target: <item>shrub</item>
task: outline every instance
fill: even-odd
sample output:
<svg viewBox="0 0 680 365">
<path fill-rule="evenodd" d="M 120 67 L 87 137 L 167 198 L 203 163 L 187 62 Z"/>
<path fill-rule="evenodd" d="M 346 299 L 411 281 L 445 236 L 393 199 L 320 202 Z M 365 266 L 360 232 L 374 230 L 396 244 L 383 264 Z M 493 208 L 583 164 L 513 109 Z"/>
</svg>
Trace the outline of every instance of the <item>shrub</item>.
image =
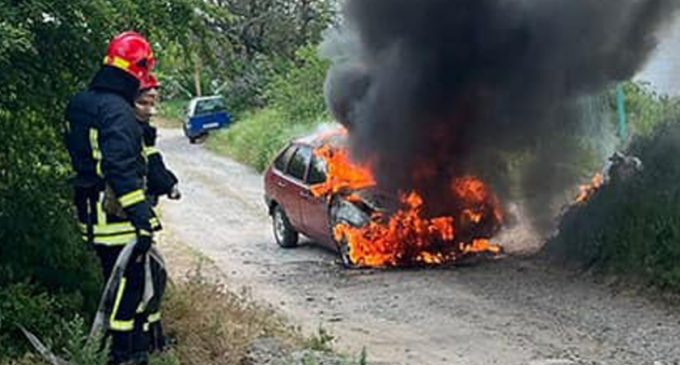
<svg viewBox="0 0 680 365">
<path fill-rule="evenodd" d="M 285 119 L 283 112 L 273 108 L 269 108 L 247 114 L 242 119 L 227 130 L 216 134 L 208 142 L 208 147 L 219 153 L 227 154 L 238 161 L 253 167 L 260 172 L 264 170 L 275 155 L 279 151 L 294 137 L 303 135 L 311 131 L 311 127 L 291 123 Z"/>
<path fill-rule="evenodd" d="M 160 107 L 160 117 L 174 121 L 180 121 L 184 119 L 186 115 L 186 111 L 188 106 L 189 101 L 184 99 L 175 99 L 161 102 Z"/>
<path fill-rule="evenodd" d="M 17 354 L 26 349 L 26 343 L 21 336 L 17 336 L 15 323 L 21 324 L 41 335 L 49 335 L 60 315 L 70 317 L 78 313 L 86 317 L 96 309 L 100 288 L 99 272 L 94 258 L 79 236 L 73 216 L 65 155 L 55 131 L 39 114 L 29 109 L 16 111 L 22 117 L 21 124 L 0 114 L 0 129 L 12 131 L 0 148 L 0 243 L 0 296 L 6 296 L 0 311 L 0 338 L 7 337 L 0 349 L 0 357 Z"/>
<path fill-rule="evenodd" d="M 268 105 L 281 111 L 288 123 L 309 125 L 322 120 L 329 120 L 323 92 L 323 87 L 329 65 L 328 61 L 320 59 L 317 52 L 317 47 L 306 46 L 296 52 L 297 59 L 286 63 L 280 72 L 273 76 L 265 91 L 265 95 Z"/>
<path fill-rule="evenodd" d="M 680 125 L 676 122 L 668 122 L 657 127 L 653 134 L 635 139 L 629 151 L 640 158 L 644 165 L 644 171 L 630 179 L 605 186 L 584 205 L 572 208 L 562 219 L 558 235 L 548 243 L 548 252 L 595 267 L 614 272 L 636 275 L 662 286 L 678 290 L 680 286 L 680 234 L 680 168 Z"/>
<path fill-rule="evenodd" d="M 654 132 L 657 126 L 670 120 L 680 120 L 680 98 L 674 98 L 656 93 L 651 86 L 645 83 L 631 82 L 627 82 L 623 86 L 625 97 L 625 104 L 626 112 L 632 135 L 648 136 Z M 615 93 L 613 90 L 610 95 L 610 104 L 612 111 L 616 111 L 616 100 Z"/>
</svg>

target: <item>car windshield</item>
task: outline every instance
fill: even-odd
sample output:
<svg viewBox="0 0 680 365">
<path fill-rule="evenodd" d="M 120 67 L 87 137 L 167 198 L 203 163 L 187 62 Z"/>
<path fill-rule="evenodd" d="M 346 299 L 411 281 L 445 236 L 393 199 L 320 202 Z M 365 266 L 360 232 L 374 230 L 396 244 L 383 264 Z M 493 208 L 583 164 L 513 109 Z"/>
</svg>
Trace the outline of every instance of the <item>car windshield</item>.
<svg viewBox="0 0 680 365">
<path fill-rule="evenodd" d="M 218 113 L 222 112 L 226 112 L 226 107 L 225 102 L 223 98 L 215 98 L 211 99 L 201 100 L 197 102 L 194 113 L 194 116 L 198 116 L 202 115 Z"/>
</svg>

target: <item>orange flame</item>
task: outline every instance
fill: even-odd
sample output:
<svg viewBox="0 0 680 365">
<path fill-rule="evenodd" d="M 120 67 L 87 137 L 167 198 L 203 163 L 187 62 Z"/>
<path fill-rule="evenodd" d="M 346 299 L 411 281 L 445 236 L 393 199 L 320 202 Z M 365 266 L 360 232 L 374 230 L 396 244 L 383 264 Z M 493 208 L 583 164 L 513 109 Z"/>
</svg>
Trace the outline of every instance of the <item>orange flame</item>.
<svg viewBox="0 0 680 365">
<path fill-rule="evenodd" d="M 343 224 L 338 225 L 334 229 L 335 238 L 339 241 L 345 240 L 351 246 L 350 253 L 353 262 L 360 266 L 378 267 L 397 266 L 410 256 L 417 262 L 428 264 L 438 264 L 451 260 L 446 254 L 437 251 L 436 244 L 451 241 L 455 238 L 454 221 L 452 217 L 443 217 L 428 219 L 422 217 L 423 201 L 418 193 L 412 192 L 401 196 L 401 201 L 405 206 L 392 216 L 387 223 L 372 221 L 365 227 L 358 228 Z"/>
<path fill-rule="evenodd" d="M 604 177 L 602 173 L 597 173 L 592 179 L 590 184 L 587 184 L 579 186 L 579 193 L 575 200 L 578 203 L 582 203 L 587 201 L 591 199 L 604 183 Z"/>
<path fill-rule="evenodd" d="M 317 197 L 333 195 L 346 190 L 357 190 L 375 186 L 375 180 L 371 171 L 368 167 L 359 165 L 351 161 L 348 151 L 344 149 L 333 148 L 329 145 L 325 145 L 315 151 L 316 155 L 326 161 L 328 169 L 327 178 L 326 182 L 312 187 L 312 194 Z"/>
<path fill-rule="evenodd" d="M 475 239 L 472 244 L 468 245 L 462 245 L 462 243 L 460 248 L 462 252 L 470 254 L 471 253 L 480 253 L 489 252 L 495 254 L 501 254 L 501 249 L 498 245 L 492 244 L 489 240 L 485 239 Z"/>
<path fill-rule="evenodd" d="M 353 263 L 362 267 L 384 267 L 419 264 L 424 265 L 436 265 L 455 261 L 467 255 L 487 252 L 495 255 L 501 252 L 501 248 L 482 238 L 474 238 L 462 243 L 458 235 L 456 224 L 458 219 L 467 230 L 491 222 L 498 227 L 504 218 L 497 198 L 482 181 L 473 177 L 466 177 L 452 181 L 448 195 L 462 207 L 458 212 L 449 216 L 427 217 L 426 203 L 420 193 L 413 191 L 399 195 L 400 208 L 386 219 L 378 212 L 366 226 L 358 227 L 342 224 L 333 227 L 334 238 L 339 242 L 346 242 L 350 247 L 349 253 Z M 374 187 L 376 183 L 370 166 L 357 164 L 351 161 L 347 150 L 330 146 L 326 144 L 316 150 L 316 154 L 327 162 L 327 182 L 312 187 L 312 192 L 316 197 L 350 193 L 344 197 L 352 202 L 362 200 L 351 191 Z"/>
<path fill-rule="evenodd" d="M 469 176 L 452 181 L 452 190 L 457 197 L 465 203 L 469 208 L 465 209 L 462 213 L 475 223 L 479 223 L 486 214 L 486 210 L 491 209 L 495 219 L 499 222 L 503 222 L 504 218 L 500 203 L 497 198 L 490 190 L 487 185 L 480 180 L 474 177 Z"/>
</svg>

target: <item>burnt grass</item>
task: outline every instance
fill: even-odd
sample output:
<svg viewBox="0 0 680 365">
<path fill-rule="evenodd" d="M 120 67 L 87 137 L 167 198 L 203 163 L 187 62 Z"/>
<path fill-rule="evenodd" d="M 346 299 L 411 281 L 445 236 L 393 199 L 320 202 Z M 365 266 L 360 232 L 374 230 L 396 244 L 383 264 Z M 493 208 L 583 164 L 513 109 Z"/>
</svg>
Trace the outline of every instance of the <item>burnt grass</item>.
<svg viewBox="0 0 680 365">
<path fill-rule="evenodd" d="M 651 136 L 635 139 L 627 153 L 640 157 L 644 171 L 626 180 L 613 182 L 601 188 L 588 202 L 574 206 L 564 213 L 559 224 L 558 232 L 547 244 L 545 252 L 550 258 L 603 272 L 628 277 L 638 282 L 643 281 L 674 292 L 680 292 L 680 123 L 668 123 L 658 128 Z"/>
</svg>

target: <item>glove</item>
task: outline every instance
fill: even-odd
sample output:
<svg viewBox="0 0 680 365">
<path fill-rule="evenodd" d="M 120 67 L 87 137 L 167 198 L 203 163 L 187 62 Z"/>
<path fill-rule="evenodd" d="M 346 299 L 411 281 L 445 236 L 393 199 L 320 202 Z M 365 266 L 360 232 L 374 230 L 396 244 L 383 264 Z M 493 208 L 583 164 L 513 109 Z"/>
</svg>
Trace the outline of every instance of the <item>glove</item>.
<svg viewBox="0 0 680 365">
<path fill-rule="evenodd" d="M 178 188 L 177 184 L 175 184 L 172 188 L 170 193 L 168 194 L 168 198 L 172 200 L 180 200 L 182 196 L 180 191 Z"/>
<path fill-rule="evenodd" d="M 140 258 L 147 254 L 151 248 L 153 240 L 153 236 L 150 232 L 140 231 L 137 236 L 137 240 L 135 246 L 133 250 L 132 257 L 136 260 Z"/>
</svg>

